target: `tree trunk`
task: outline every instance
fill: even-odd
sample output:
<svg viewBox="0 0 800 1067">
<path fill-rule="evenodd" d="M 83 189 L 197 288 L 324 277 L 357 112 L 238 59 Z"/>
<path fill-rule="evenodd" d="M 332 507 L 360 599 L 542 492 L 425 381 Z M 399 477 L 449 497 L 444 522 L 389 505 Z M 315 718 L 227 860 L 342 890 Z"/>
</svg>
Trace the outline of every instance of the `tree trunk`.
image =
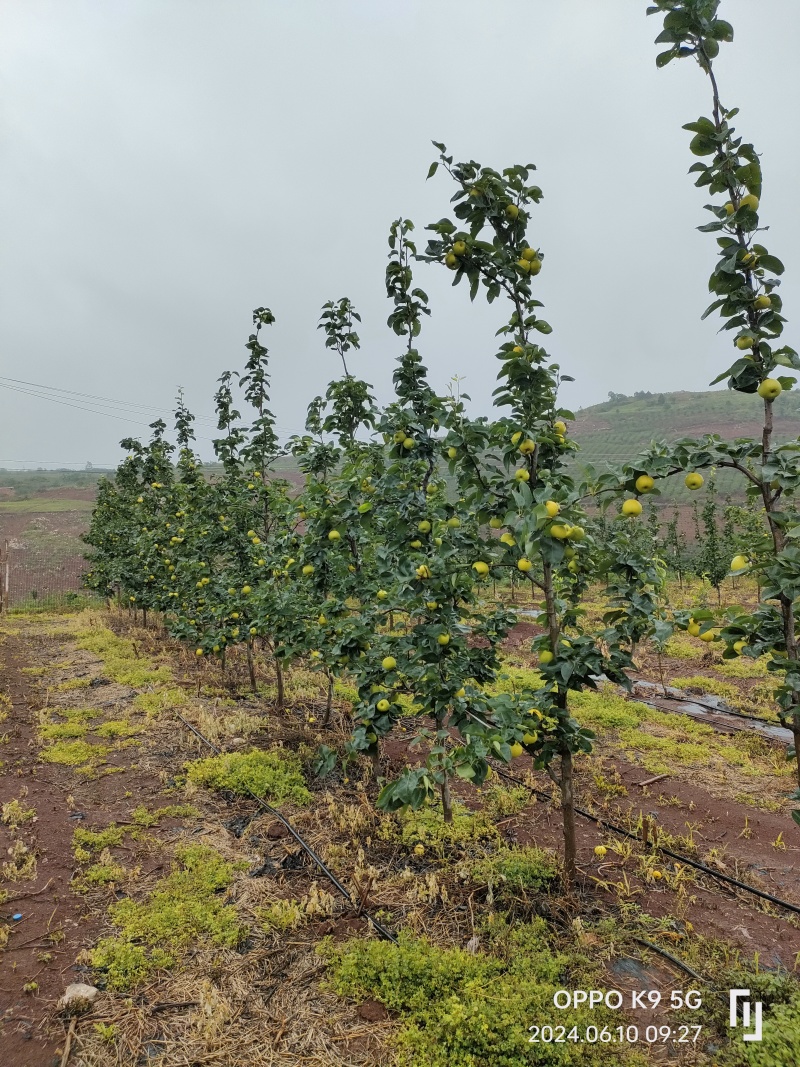
<svg viewBox="0 0 800 1067">
<path fill-rule="evenodd" d="M 277 691 L 276 700 L 277 710 L 283 710 L 285 706 L 285 698 L 284 675 L 282 663 L 277 655 L 273 650 L 273 655 L 275 666 Z"/>
<path fill-rule="evenodd" d="M 450 824 L 453 822 L 453 814 L 452 805 L 449 782 L 449 777 L 445 771 L 444 780 L 440 788 L 443 810 L 444 822 Z"/>
<path fill-rule="evenodd" d="M 572 754 L 566 750 L 561 752 L 561 768 L 560 783 L 562 816 L 563 822 L 565 887 L 570 887 L 574 882 L 576 870 L 576 847 L 573 772 Z"/>
<path fill-rule="evenodd" d="M 325 713 L 322 725 L 325 727 L 329 726 L 332 712 L 332 706 L 334 687 L 334 679 L 330 671 L 326 669 L 326 673 L 328 681 L 326 705 Z"/>
<path fill-rule="evenodd" d="M 142 610 L 142 622 L 143 628 L 147 628 L 147 609 L 143 607 Z"/>
<path fill-rule="evenodd" d="M 248 639 L 246 646 L 248 670 L 251 687 L 254 693 L 257 692 L 257 682 L 253 655 L 252 640 Z"/>
</svg>

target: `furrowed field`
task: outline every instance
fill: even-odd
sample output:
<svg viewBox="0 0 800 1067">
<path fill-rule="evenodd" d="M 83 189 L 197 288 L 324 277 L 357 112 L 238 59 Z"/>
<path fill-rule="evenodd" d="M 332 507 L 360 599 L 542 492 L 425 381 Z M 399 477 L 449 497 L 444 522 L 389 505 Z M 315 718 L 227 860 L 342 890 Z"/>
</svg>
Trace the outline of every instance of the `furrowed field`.
<svg viewBox="0 0 800 1067">
<path fill-rule="evenodd" d="M 0 503 L 0 522 L 60 558 L 82 559 L 84 589 L 47 600 L 33 585 L 0 617 L 2 820 L 3 1061 L 15 1065 L 372 1065 L 506 1067 L 676 1063 L 706 1067 L 787 1067 L 800 1061 L 800 804 L 800 670 L 795 605 L 800 594 L 798 404 L 790 392 L 800 357 L 782 341 L 781 262 L 760 243 L 760 157 L 737 135 L 719 98 L 712 60 L 733 32 L 706 0 L 659 0 L 650 11 L 665 15 L 658 64 L 695 57 L 711 92 L 711 112 L 686 126 L 719 255 L 708 286 L 732 342 L 725 392 L 611 396 L 577 418 L 558 401 L 569 368 L 554 361 L 535 281 L 548 262 L 532 236 L 542 194 L 530 163 L 498 169 L 455 160 L 441 143 L 427 177 L 441 184 L 444 218 L 427 226 L 424 249 L 407 218 L 391 223 L 385 281 L 397 351 L 393 401 L 382 407 L 359 376 L 358 311 L 347 297 L 325 304 L 319 325 L 339 375 L 309 404 L 305 434 L 279 441 L 270 404 L 269 307 L 256 308 L 242 372 L 225 371 L 217 383 L 215 465 L 200 463 L 190 411 L 179 397 L 173 433 L 158 419 L 149 440 L 124 439 L 125 458 L 114 473 L 37 495 L 24 489 Z M 457 292 L 497 308 L 497 347 L 481 390 L 495 399 L 491 418 L 473 416 L 457 382 L 441 397 L 427 381 L 425 271 L 450 270 Z M 759 1040 L 742 1040 L 753 1019 L 731 1026 L 730 989 L 764 1005 Z"/>
</svg>

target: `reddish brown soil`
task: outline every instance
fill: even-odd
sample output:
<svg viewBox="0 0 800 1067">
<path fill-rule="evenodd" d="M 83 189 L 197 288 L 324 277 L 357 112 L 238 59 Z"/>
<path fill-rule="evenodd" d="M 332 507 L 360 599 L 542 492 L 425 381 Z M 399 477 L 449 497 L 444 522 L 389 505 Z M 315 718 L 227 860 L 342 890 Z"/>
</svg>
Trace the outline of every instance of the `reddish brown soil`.
<svg viewBox="0 0 800 1067">
<path fill-rule="evenodd" d="M 0 851 L 4 857 L 14 840 L 21 839 L 38 854 L 36 880 L 3 884 L 11 899 L 0 906 L 2 919 L 21 912 L 21 920 L 9 922 L 10 936 L 5 952 L 0 953 L 0 1061 L 4 1067 L 50 1067 L 59 1061 L 66 1023 L 55 1014 L 56 1002 L 70 982 L 92 981 L 89 969 L 75 961 L 82 950 L 92 945 L 101 929 L 99 916 L 111 898 L 110 891 L 95 891 L 89 898 L 69 888 L 78 867 L 71 853 L 72 835 L 76 825 L 93 830 L 129 821 L 131 808 L 163 796 L 163 787 L 157 775 L 130 767 L 132 748 L 110 753 L 107 764 L 126 768 L 123 772 L 88 780 L 64 767 L 37 760 L 36 709 L 42 703 L 21 669 L 32 664 L 31 648 L 22 637 L 8 636 L 0 642 L 0 687 L 12 700 L 12 710 L 0 729 L 8 733 L 8 743 L 2 746 L 3 774 L 0 784 L 0 804 L 21 796 L 22 787 L 28 788 L 22 806 L 35 809 L 37 817 L 13 834 L 0 824 Z M 139 864 L 146 874 L 156 861 L 150 853 L 121 846 L 112 851 L 116 860 L 127 866 Z M 34 981 L 39 985 L 35 994 L 23 993 L 23 985 Z M 53 943 L 47 936 L 53 932 L 64 939 Z M 50 962 L 39 959 L 45 951 L 53 956 Z M 46 641 L 56 643 L 64 639 L 54 635 Z M 128 790 L 134 799 L 122 796 Z M 60 651 L 51 645 L 55 657 Z"/>
<path fill-rule="evenodd" d="M 73 487 L 66 486 L 44 489 L 37 495 L 41 496 L 44 500 L 58 499 L 81 500 L 94 501 L 97 495 L 97 491 L 96 487 Z"/>
<path fill-rule="evenodd" d="M 692 833 L 697 851 L 689 853 L 679 844 L 671 849 L 800 907 L 800 832 L 785 816 L 766 813 L 731 800 L 720 800 L 698 785 L 665 779 L 641 789 L 639 784 L 654 776 L 620 757 L 603 766 L 604 777 L 611 779 L 616 771 L 629 794 L 602 808 L 596 805 L 596 793 L 587 764 L 576 765 L 576 804 L 625 829 L 642 814 L 653 816 L 657 829 L 674 835 Z M 697 881 L 687 885 L 688 898 L 683 915 L 700 935 L 723 939 L 737 946 L 748 960 L 757 952 L 763 966 L 793 969 L 800 944 L 800 915 L 787 922 L 789 912 L 767 904 L 766 909 L 753 895 L 730 888 L 710 876 L 697 872 Z M 576 889 L 588 907 L 594 897 L 613 908 L 620 902 L 616 893 L 599 886 L 597 881 L 615 883 L 622 879 L 623 863 L 610 849 L 601 862 L 594 854 L 595 846 L 622 839 L 580 816 L 576 818 L 579 876 Z M 532 800 L 521 814 L 501 820 L 504 837 L 511 843 L 552 848 L 560 854 L 563 847 L 561 810 L 552 802 Z M 649 850 L 634 842 L 634 859 L 623 865 L 637 903 L 648 915 L 675 917 L 679 897 L 669 888 L 647 883 L 636 874 L 635 857 Z M 404 765 L 425 761 L 422 746 L 410 750 L 405 740 L 388 741 L 384 749 L 387 768 L 399 772 Z M 522 756 L 513 762 L 513 776 L 522 779 L 533 769 L 530 757 Z M 476 807 L 475 793 L 457 782 L 453 792 L 470 807 Z M 551 796 L 554 786 L 545 774 L 533 771 L 536 788 Z M 672 873 L 680 863 L 665 856 L 658 869 Z M 787 850 L 777 850 L 771 845 L 782 831 Z M 751 836 L 741 836 L 747 818 Z"/>
</svg>

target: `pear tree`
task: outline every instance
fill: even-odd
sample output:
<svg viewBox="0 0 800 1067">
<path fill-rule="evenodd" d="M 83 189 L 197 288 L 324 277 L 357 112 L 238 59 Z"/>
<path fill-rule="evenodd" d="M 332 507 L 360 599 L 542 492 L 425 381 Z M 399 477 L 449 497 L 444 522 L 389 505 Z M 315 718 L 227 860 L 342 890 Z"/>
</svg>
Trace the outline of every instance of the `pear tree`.
<svg viewBox="0 0 800 1067">
<path fill-rule="evenodd" d="M 733 350 L 732 362 L 710 384 L 727 383 L 728 387 L 751 396 L 764 418 L 761 438 L 726 440 L 716 433 L 671 444 L 657 443 L 622 471 L 621 487 L 634 493 L 636 478 L 644 473 L 656 480 L 679 475 L 693 491 L 703 486 L 703 473 L 718 468 L 731 468 L 742 477 L 749 506 L 764 514 L 763 532 L 733 558 L 730 574 L 751 574 L 760 584 L 760 599 L 754 611 L 731 611 L 718 633 L 712 613 L 677 615 L 677 624 L 722 645 L 724 658 L 768 655 L 781 722 L 793 732 L 794 742 L 788 756 L 795 759 L 800 787 L 800 653 L 798 646 L 797 602 L 800 595 L 800 515 L 796 504 L 800 481 L 800 441 L 774 442 L 774 409 L 784 391 L 793 387 L 800 364 L 797 351 L 782 341 L 785 323 L 780 288 L 784 265 L 764 244 L 761 159 L 754 145 L 738 134 L 733 122 L 739 110 L 723 103 L 714 65 L 722 45 L 733 41 L 733 26 L 718 16 L 719 0 L 657 0 L 646 11 L 663 17 L 663 29 L 655 40 L 664 47 L 655 60 L 659 68 L 679 59 L 693 59 L 706 77 L 710 93 L 710 111 L 683 126 L 690 134 L 689 150 L 696 160 L 690 169 L 697 187 L 707 191 L 709 220 L 697 228 L 716 237 L 717 259 L 707 287 L 714 298 L 701 317 L 719 314 Z M 610 474 L 603 485 L 610 489 L 616 476 Z"/>
</svg>

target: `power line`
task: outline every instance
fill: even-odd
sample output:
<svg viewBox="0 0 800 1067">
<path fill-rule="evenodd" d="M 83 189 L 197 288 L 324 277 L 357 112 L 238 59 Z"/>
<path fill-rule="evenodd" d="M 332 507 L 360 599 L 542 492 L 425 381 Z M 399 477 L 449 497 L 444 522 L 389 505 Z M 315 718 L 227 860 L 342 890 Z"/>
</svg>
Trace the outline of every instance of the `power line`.
<svg viewBox="0 0 800 1067">
<path fill-rule="evenodd" d="M 76 409 L 126 422 L 150 429 L 150 424 L 143 424 L 138 420 L 127 418 L 123 415 L 105 411 L 92 404 L 91 406 L 81 405 L 59 397 L 32 391 L 39 389 L 90 401 L 96 400 L 113 405 L 134 414 L 151 414 L 171 417 L 173 412 L 166 413 L 163 409 L 150 408 L 81 392 L 32 383 L 0 375 L 0 387 Z M 196 416 L 194 420 L 209 423 L 214 426 L 216 420 L 209 416 Z M 279 432 L 288 434 L 298 432 L 295 428 L 275 425 Z M 212 442 L 213 438 L 197 434 L 195 439 Z M 26 390 L 20 386 L 31 386 Z"/>
</svg>

